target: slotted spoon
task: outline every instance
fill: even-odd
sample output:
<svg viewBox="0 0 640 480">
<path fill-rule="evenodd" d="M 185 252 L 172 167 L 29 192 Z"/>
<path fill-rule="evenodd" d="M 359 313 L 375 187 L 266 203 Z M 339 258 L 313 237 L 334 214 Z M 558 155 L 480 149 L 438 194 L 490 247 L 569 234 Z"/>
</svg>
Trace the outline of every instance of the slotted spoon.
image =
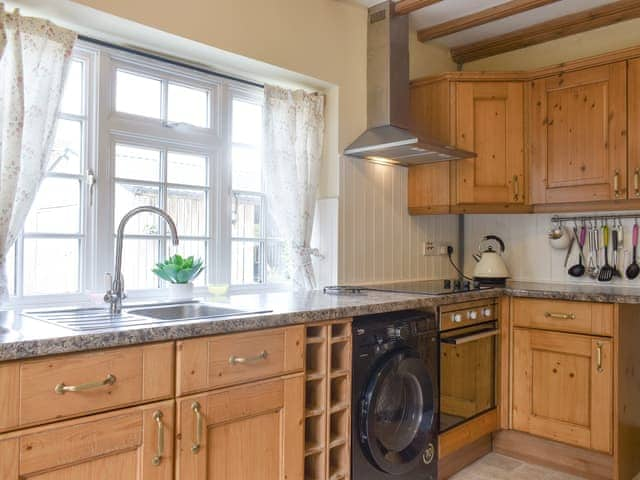
<svg viewBox="0 0 640 480">
<path fill-rule="evenodd" d="M 608 259 L 609 230 L 609 226 L 605 224 L 602 228 L 602 232 L 604 251 L 604 266 L 600 270 L 598 277 L 598 280 L 602 282 L 608 282 L 612 280 L 614 273 L 613 267 L 609 264 Z"/>
</svg>

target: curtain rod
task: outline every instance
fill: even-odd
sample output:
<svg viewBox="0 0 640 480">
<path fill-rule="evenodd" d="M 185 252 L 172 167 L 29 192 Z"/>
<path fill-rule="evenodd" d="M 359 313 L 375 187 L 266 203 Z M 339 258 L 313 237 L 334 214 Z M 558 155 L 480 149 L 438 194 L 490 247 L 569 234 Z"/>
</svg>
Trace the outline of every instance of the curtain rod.
<svg viewBox="0 0 640 480">
<path fill-rule="evenodd" d="M 179 61 L 132 48 L 122 46 L 82 35 L 79 35 L 78 38 L 83 41 L 133 54 L 142 56 L 146 58 L 171 64 L 172 65 L 193 70 L 202 73 L 230 80 L 251 86 L 260 88 L 264 88 L 264 84 L 250 81 L 242 78 L 236 77 L 218 72 L 202 67 Z"/>
</svg>

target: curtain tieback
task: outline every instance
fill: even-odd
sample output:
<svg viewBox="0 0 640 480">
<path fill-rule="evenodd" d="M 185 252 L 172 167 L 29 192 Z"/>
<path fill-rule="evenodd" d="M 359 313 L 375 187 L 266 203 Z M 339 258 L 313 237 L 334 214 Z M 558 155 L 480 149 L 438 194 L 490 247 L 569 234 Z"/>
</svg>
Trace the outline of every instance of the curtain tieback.
<svg viewBox="0 0 640 480">
<path fill-rule="evenodd" d="M 312 257 L 316 257 L 322 259 L 326 258 L 321 253 L 318 248 L 314 248 L 302 246 L 294 246 L 294 249 L 298 256 L 302 258 L 304 265 L 311 264 Z"/>
</svg>

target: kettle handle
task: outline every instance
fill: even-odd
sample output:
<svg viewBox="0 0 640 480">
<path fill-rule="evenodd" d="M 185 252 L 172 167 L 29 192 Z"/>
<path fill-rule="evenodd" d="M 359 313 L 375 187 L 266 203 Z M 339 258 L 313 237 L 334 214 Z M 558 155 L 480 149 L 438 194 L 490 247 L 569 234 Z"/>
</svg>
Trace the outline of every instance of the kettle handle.
<svg viewBox="0 0 640 480">
<path fill-rule="evenodd" d="M 487 235 L 482 239 L 485 240 L 493 240 L 497 241 L 500 246 L 500 250 L 503 254 L 505 250 L 505 245 L 502 239 L 496 235 L 490 234 L 492 235 Z"/>
</svg>

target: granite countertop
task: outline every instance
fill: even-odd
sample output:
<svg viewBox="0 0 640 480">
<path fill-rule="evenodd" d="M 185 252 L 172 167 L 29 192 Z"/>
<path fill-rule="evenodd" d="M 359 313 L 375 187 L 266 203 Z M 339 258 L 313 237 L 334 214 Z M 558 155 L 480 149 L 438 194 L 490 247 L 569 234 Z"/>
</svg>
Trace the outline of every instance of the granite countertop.
<svg viewBox="0 0 640 480">
<path fill-rule="evenodd" d="M 368 291 L 355 295 L 327 295 L 320 291 L 275 293 L 230 296 L 216 303 L 248 310 L 269 312 L 238 317 L 147 325 L 140 327 L 116 327 L 111 330 L 81 332 L 69 330 L 52 324 L 31 318 L 19 310 L 0 311 L 0 361 L 14 360 L 48 355 L 187 338 L 260 329 L 416 308 L 434 308 L 442 305 L 501 296 L 505 294 L 510 296 L 613 303 L 640 303 L 640 289 L 592 285 L 576 286 L 520 282 L 511 282 L 507 287 L 431 296 L 427 295 Z"/>
</svg>

